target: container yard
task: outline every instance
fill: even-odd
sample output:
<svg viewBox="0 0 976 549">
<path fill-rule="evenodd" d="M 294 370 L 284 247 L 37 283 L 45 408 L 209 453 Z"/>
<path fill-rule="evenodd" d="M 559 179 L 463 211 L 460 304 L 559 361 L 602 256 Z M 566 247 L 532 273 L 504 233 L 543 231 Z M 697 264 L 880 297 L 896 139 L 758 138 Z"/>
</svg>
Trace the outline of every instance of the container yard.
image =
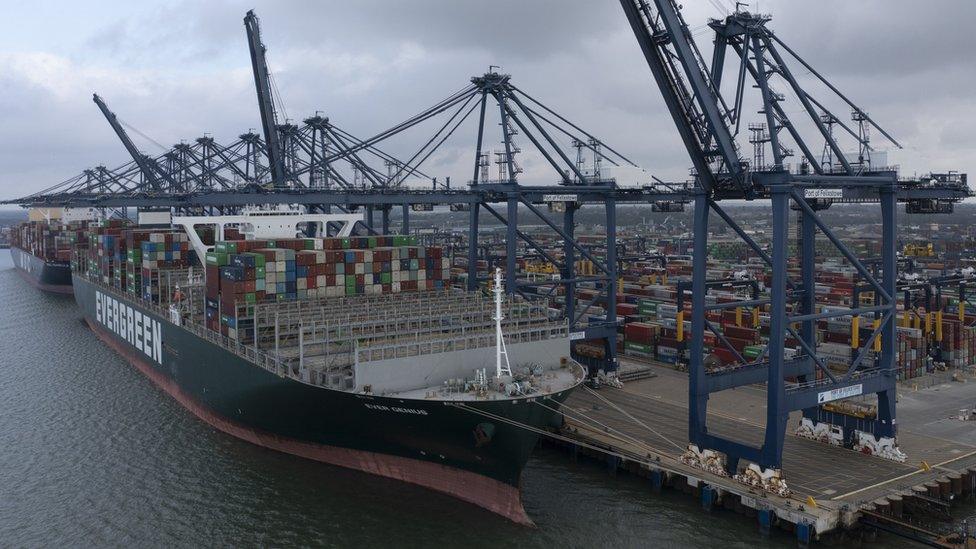
<svg viewBox="0 0 976 549">
<path fill-rule="evenodd" d="M 645 359 L 687 368 L 691 305 L 690 294 L 691 262 L 687 257 L 687 244 L 679 238 L 662 238 L 650 244 L 637 235 L 619 231 L 617 237 L 620 246 L 631 251 L 628 260 L 620 263 L 615 313 L 619 320 L 617 352 L 637 360 Z M 916 259 L 909 269 L 904 269 L 897 306 L 897 380 L 911 379 L 925 373 L 970 365 L 976 326 L 972 303 L 960 307 L 959 292 L 973 282 L 970 259 L 949 259 L 959 240 L 952 238 L 937 241 L 938 249 L 927 262 Z M 770 321 L 766 307 L 737 306 L 709 313 L 706 317 L 718 333 L 706 333 L 702 341 L 709 358 L 708 368 L 714 371 L 741 366 L 757 359 L 768 342 Z M 707 304 L 734 303 L 738 299 L 754 299 L 770 281 L 769 270 L 743 247 L 734 253 L 726 247 L 720 254 L 710 253 L 707 277 L 721 282 L 723 288 L 708 295 Z M 869 304 L 875 297 L 857 288 L 863 282 L 856 271 L 838 257 L 824 257 L 818 262 L 815 286 L 819 311 L 845 313 L 856 304 Z M 818 347 L 826 364 L 842 368 L 871 335 L 874 319 L 846 313 L 817 322 Z M 539 281 L 539 273 L 558 273 L 557 265 L 539 259 L 538 251 L 522 245 L 516 250 L 519 275 Z M 546 254 L 561 260 L 563 243 L 542 231 L 531 236 Z M 576 302 L 589 303 L 600 294 L 596 283 L 576 283 Z M 456 246 L 455 274 L 462 284 L 467 270 L 464 238 Z M 591 358 L 604 358 L 603 347 L 595 342 L 583 341 L 576 343 L 576 351 Z M 876 240 L 863 239 L 849 242 L 857 254 L 876 255 Z M 604 321 L 607 311 L 604 305 L 592 304 L 579 313 L 595 322 Z M 491 258 L 505 258 L 505 242 L 485 246 L 482 253 Z M 561 310 L 567 300 L 559 287 L 549 301 L 551 307 Z M 913 258 L 913 245 L 908 244 L 899 255 L 906 260 Z M 490 260 L 479 259 L 477 265 L 481 279 Z M 602 260 L 606 251 L 594 245 L 590 251 Z M 599 240 L 605 237 L 595 235 L 581 240 Z M 797 348 L 796 341 L 787 340 L 787 347 Z M 876 340 L 870 351 L 880 348 Z M 790 273 L 796 275 L 799 269 L 791 268 Z M 872 353 L 862 360 L 873 360 Z"/>
<path fill-rule="evenodd" d="M 98 94 L 92 99 L 131 160 L 115 169 L 100 167 L 11 202 L 28 209 L 30 220 L 11 230 L 12 257 L 20 275 L 43 291 L 71 294 L 93 335 L 204 424 L 255 446 L 424 487 L 527 527 L 535 521 L 523 503 L 523 470 L 540 444 L 605 465 L 612 475 L 628 472 L 657 494 L 666 488 L 688 494 L 707 512 L 733 511 L 753 521 L 759 536 L 787 533 L 799 544 L 905 540 L 937 547 L 974 547 L 976 531 L 953 515 L 976 498 L 976 302 L 976 241 L 967 175 L 944 165 L 909 173 L 888 162 L 887 150 L 904 146 L 871 114 L 772 30 L 772 18 L 740 2 L 700 27 L 688 27 L 683 8 L 672 0 L 620 0 L 624 18 L 691 166 L 684 181 L 650 177 L 623 146 L 598 138 L 493 65 L 446 97 L 380 132 L 361 139 L 318 112 L 298 125 L 287 118 L 270 70 L 258 17 L 250 10 L 243 19 L 261 127 L 224 145 L 207 135 L 152 157 L 138 150 L 125 125 Z M 464 174 L 446 174 L 436 158 L 457 155 L 456 141 L 475 143 Z M 401 139 L 421 147 L 405 156 Z"/>
</svg>

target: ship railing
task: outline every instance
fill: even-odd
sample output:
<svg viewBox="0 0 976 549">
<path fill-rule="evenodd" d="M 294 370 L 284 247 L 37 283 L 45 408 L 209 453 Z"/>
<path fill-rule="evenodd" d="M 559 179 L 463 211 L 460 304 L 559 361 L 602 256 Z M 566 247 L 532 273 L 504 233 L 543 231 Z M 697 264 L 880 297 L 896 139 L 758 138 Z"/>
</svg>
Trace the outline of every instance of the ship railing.
<svg viewBox="0 0 976 549">
<path fill-rule="evenodd" d="M 365 362 L 403 358 L 449 352 L 494 347 L 495 343 L 495 335 L 492 331 L 473 334 L 466 334 L 458 337 L 430 340 L 423 340 L 419 339 L 411 341 L 378 346 L 360 347 L 357 352 L 357 358 L 360 363 Z M 538 326 L 505 333 L 506 342 L 510 345 L 542 341 L 568 337 L 568 323 L 558 325 Z"/>
<path fill-rule="evenodd" d="M 289 377 L 301 381 L 299 377 L 292 374 L 289 368 L 279 360 L 270 354 L 234 339 L 197 324 L 186 324 L 182 327 L 225 349 L 274 374 L 285 377 Z"/>
<path fill-rule="evenodd" d="M 283 362 L 272 355 L 212 330 L 194 322 L 183 323 L 177 327 L 188 331 L 235 354 L 264 369 L 279 376 L 291 378 L 304 383 L 308 383 L 292 372 Z M 112 286 L 89 277 L 88 279 L 100 286 L 102 290 L 122 298 L 137 301 L 145 308 L 165 319 L 169 319 L 169 309 L 158 304 L 133 295 L 124 293 Z"/>
</svg>

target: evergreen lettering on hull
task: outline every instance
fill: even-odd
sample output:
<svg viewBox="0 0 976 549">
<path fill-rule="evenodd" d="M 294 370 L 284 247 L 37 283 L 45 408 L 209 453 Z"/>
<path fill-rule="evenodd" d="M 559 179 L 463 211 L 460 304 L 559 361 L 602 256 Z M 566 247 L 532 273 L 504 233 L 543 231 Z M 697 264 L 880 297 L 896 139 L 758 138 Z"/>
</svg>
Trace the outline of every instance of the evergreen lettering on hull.
<svg viewBox="0 0 976 549">
<path fill-rule="evenodd" d="M 162 348 L 161 325 L 159 321 L 123 302 L 96 290 L 95 309 L 95 317 L 98 323 L 110 330 L 158 364 L 162 364 Z"/>
</svg>

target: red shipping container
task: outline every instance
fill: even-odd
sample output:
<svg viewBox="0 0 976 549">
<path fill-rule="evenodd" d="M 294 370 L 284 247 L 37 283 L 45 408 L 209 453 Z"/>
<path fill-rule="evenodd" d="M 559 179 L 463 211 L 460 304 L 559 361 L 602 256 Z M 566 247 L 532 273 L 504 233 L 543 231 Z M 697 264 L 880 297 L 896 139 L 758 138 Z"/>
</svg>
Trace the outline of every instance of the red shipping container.
<svg viewBox="0 0 976 549">
<path fill-rule="evenodd" d="M 634 315 L 638 314 L 638 306 L 634 304 L 626 303 L 618 303 L 616 307 L 616 312 L 618 316 Z"/>
<path fill-rule="evenodd" d="M 655 327 L 649 324 L 638 322 L 633 322 L 625 325 L 625 340 L 649 345 L 653 343 Z"/>
<path fill-rule="evenodd" d="M 726 336 L 725 340 L 737 351 L 741 354 L 746 346 L 750 345 L 754 342 L 750 341 Z M 726 345 L 722 342 L 719 346 L 723 347 Z"/>
<path fill-rule="evenodd" d="M 721 361 L 723 365 L 731 364 L 737 362 L 735 355 L 730 351 L 726 349 L 719 347 L 714 348 L 712 353 Z"/>
<path fill-rule="evenodd" d="M 740 339 L 751 342 L 755 342 L 757 338 L 757 333 L 756 329 L 739 327 L 732 325 L 723 326 L 723 333 L 728 337 Z"/>
</svg>

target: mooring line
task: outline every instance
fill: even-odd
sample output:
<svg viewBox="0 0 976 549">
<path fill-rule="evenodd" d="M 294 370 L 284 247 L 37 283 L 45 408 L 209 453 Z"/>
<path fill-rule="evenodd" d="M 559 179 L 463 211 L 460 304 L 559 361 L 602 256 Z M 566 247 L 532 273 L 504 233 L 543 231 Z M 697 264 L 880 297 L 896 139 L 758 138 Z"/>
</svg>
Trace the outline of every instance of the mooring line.
<svg viewBox="0 0 976 549">
<path fill-rule="evenodd" d="M 451 405 L 467 411 L 519 427 L 535 433 L 562 441 L 571 444 L 591 449 L 607 455 L 610 455 L 651 466 L 655 465 L 644 456 L 631 455 L 625 454 L 567 437 L 541 429 L 507 418 L 468 406 L 463 403 L 452 403 Z"/>
<path fill-rule="evenodd" d="M 591 425 L 586 425 L 585 422 L 590 421 L 598 426 L 603 427 L 605 431 L 613 431 L 620 435 L 615 437 L 610 436 L 622 442 L 629 442 L 651 453 L 660 454 L 660 452 L 645 442 L 640 440 L 633 436 L 618 430 L 605 424 L 594 418 L 588 416 L 563 404 L 559 409 L 548 406 L 537 401 L 533 401 L 533 403 L 559 414 L 568 417 L 568 413 L 562 409 L 565 408 L 582 417 L 584 419 L 568 418 L 577 421 L 582 421 L 584 427 L 595 428 Z M 543 398 L 551 399 L 551 397 L 547 396 Z"/>
<path fill-rule="evenodd" d="M 686 449 L 685 448 L 677 444 L 670 439 L 635 417 L 604 397 L 598 394 L 592 389 L 583 385 L 583 388 L 599 399 L 609 405 L 634 422 L 660 437 L 660 438 L 682 451 Z"/>
</svg>

